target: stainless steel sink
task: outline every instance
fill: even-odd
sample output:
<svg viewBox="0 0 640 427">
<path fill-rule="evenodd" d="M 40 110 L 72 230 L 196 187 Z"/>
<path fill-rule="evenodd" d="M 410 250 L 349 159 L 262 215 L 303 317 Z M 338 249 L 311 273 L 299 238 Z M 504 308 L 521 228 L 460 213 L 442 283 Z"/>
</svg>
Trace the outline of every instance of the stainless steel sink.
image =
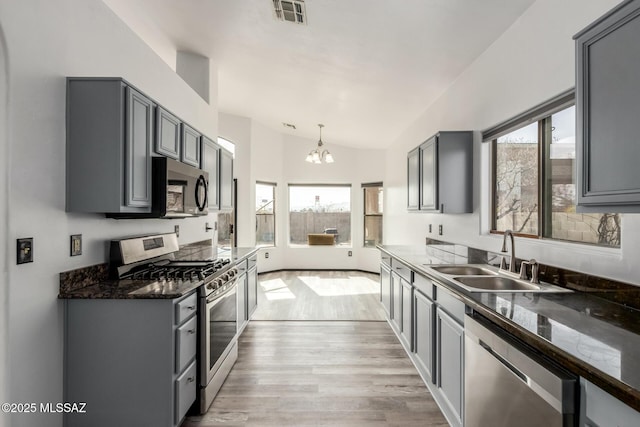
<svg viewBox="0 0 640 427">
<path fill-rule="evenodd" d="M 491 277 L 456 277 L 455 280 L 470 287 L 490 291 L 523 291 L 540 290 L 541 288 L 539 285 L 500 276 L 495 276 Z"/>
<path fill-rule="evenodd" d="M 438 272 L 449 275 L 470 275 L 474 276 L 489 275 L 497 275 L 494 271 L 480 267 L 468 265 L 449 265 L 445 266 L 435 266 L 429 267 Z"/>
<path fill-rule="evenodd" d="M 493 276 L 465 276 L 452 278 L 454 281 L 464 288 L 472 292 L 561 292 L 572 292 L 571 290 L 548 284 L 534 284 L 523 280 L 519 280 L 497 275 Z"/>
</svg>

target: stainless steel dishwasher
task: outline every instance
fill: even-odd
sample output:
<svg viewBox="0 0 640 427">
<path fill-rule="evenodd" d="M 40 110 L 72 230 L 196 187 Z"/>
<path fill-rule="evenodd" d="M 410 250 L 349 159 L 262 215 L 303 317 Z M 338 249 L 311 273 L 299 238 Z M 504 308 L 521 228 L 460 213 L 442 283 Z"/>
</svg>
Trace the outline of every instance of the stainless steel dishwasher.
<svg viewBox="0 0 640 427">
<path fill-rule="evenodd" d="M 534 354 L 486 319 L 467 315 L 465 319 L 465 386 L 464 411 L 465 427 L 534 427 L 575 426 L 578 418 L 575 404 L 577 382 L 575 376 Z"/>
</svg>

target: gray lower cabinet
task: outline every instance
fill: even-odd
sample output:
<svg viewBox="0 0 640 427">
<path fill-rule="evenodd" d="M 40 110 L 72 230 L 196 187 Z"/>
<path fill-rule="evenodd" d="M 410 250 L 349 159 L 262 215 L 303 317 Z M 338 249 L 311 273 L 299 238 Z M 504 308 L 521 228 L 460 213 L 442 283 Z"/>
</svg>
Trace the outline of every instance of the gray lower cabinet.
<svg viewBox="0 0 640 427">
<path fill-rule="evenodd" d="M 155 152 L 157 153 L 176 160 L 180 160 L 181 148 L 181 120 L 159 105 L 156 110 Z"/>
<path fill-rule="evenodd" d="M 390 317 L 391 321 L 391 326 L 395 329 L 396 333 L 400 333 L 402 326 L 402 280 L 400 276 L 396 273 L 392 271 L 391 276 L 391 313 Z"/>
<path fill-rule="evenodd" d="M 401 308 L 401 325 L 400 338 L 408 353 L 413 350 L 413 285 L 401 278 L 401 297 L 402 301 Z"/>
<path fill-rule="evenodd" d="M 201 135 L 198 131 L 183 122 L 181 128 L 181 145 L 180 160 L 184 163 L 199 168 L 201 161 Z"/>
<path fill-rule="evenodd" d="M 233 209 L 233 195 L 234 191 L 233 172 L 233 154 L 225 149 L 220 147 L 220 156 L 219 187 L 219 194 L 220 210 L 224 210 L 228 211 Z"/>
<path fill-rule="evenodd" d="M 237 279 L 237 321 L 238 323 L 237 330 L 240 334 L 244 329 L 248 322 L 247 297 L 248 293 L 247 272 L 247 259 L 243 259 L 235 264 L 238 272 Z"/>
<path fill-rule="evenodd" d="M 407 183 L 408 195 L 408 210 L 418 210 L 426 212 L 457 213 L 473 213 L 473 131 L 441 131 L 408 153 L 408 179 Z"/>
<path fill-rule="evenodd" d="M 414 293 L 414 357 L 418 370 L 426 377 L 426 381 L 430 381 L 434 384 L 436 379 L 434 367 L 435 361 L 434 353 L 435 343 L 434 335 L 435 304 L 431 299 L 416 289 Z"/>
<path fill-rule="evenodd" d="M 437 373 L 436 385 L 446 404 L 442 409 L 447 415 L 448 420 L 454 425 L 463 426 L 463 403 L 464 381 L 463 371 L 464 367 L 464 328 L 457 320 L 445 312 L 442 308 L 438 307 L 436 311 L 436 329 L 437 343 L 436 347 Z"/>
<path fill-rule="evenodd" d="M 257 262 L 257 256 L 249 258 L 248 262 L 247 285 L 247 318 L 250 319 L 258 304 L 257 297 L 258 293 L 257 292 L 258 281 L 256 260 Z"/>
<path fill-rule="evenodd" d="M 123 80 L 116 78 L 67 78 L 67 110 L 66 211 L 74 212 L 117 214 L 130 213 L 149 213 L 151 209 L 151 151 L 154 129 L 154 102 Z"/>
<path fill-rule="evenodd" d="M 640 144 L 638 140 L 638 118 L 640 114 L 640 87 L 637 83 L 637 76 L 640 72 L 640 0 L 624 2 L 575 36 L 576 42 L 576 63 L 577 173 L 578 192 L 577 197 L 577 211 L 582 212 L 640 212 L 640 174 L 637 167 L 637 160 L 640 156 Z"/>
<path fill-rule="evenodd" d="M 87 413 L 80 414 L 64 413 L 64 425 L 68 427 L 83 426 L 103 427 L 120 426 L 178 426 L 196 398 L 197 311 L 198 295 L 194 292 L 178 300 L 164 299 L 73 299 L 65 301 L 65 337 L 64 392 L 65 402 L 86 402 Z"/>
<path fill-rule="evenodd" d="M 220 146 L 210 139 L 205 136 L 202 136 L 201 155 L 201 168 L 209 173 L 208 192 L 208 204 L 209 210 L 218 210 L 220 206 L 219 193 L 219 176 L 218 178 L 220 167 Z"/>
<path fill-rule="evenodd" d="M 382 263 L 380 267 L 380 298 L 385 312 L 388 319 L 392 318 L 391 317 L 392 292 L 391 275 L 390 267 Z"/>
<path fill-rule="evenodd" d="M 580 427 L 606 427 L 610 426 L 625 427 L 635 427 L 640 425 L 640 413 L 633 409 L 585 379 L 581 377 L 580 381 L 581 395 L 581 406 Z"/>
</svg>

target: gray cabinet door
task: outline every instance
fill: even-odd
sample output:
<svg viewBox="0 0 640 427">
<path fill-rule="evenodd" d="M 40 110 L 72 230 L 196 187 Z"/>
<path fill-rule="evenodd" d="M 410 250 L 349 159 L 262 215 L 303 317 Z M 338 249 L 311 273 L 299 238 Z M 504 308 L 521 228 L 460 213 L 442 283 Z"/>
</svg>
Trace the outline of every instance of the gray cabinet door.
<svg viewBox="0 0 640 427">
<path fill-rule="evenodd" d="M 434 210 L 438 209 L 438 163 L 437 161 L 438 139 L 436 135 L 421 145 L 419 150 L 420 156 L 420 210 Z"/>
<path fill-rule="evenodd" d="M 182 122 L 181 148 L 180 159 L 182 162 L 198 168 L 200 167 L 201 145 L 201 134 L 190 126 Z"/>
<path fill-rule="evenodd" d="M 250 319 L 257 306 L 257 287 L 258 283 L 257 278 L 257 267 L 253 267 L 249 269 L 247 279 L 248 286 L 248 290 L 247 298 L 248 306 L 247 319 Z"/>
<path fill-rule="evenodd" d="M 401 293 L 402 303 L 401 314 L 402 312 L 401 321 L 401 339 L 409 354 L 413 349 L 413 286 L 402 278 L 401 280 Z"/>
<path fill-rule="evenodd" d="M 638 119 L 640 115 L 640 86 L 636 83 L 640 71 L 640 0 L 623 3 L 576 36 L 576 90 L 578 187 L 577 210 L 581 212 L 640 212 L 640 169 L 636 166 L 640 155 L 640 141 L 638 137 Z"/>
<path fill-rule="evenodd" d="M 127 87 L 126 93 L 127 103 L 125 154 L 125 207 L 151 207 L 151 155 L 150 150 L 152 142 L 153 128 L 153 102 L 131 87 Z"/>
<path fill-rule="evenodd" d="M 420 169 L 419 148 L 416 148 L 408 153 L 407 162 L 407 210 L 418 210 L 420 202 L 420 177 L 419 173 Z"/>
<path fill-rule="evenodd" d="M 402 327 L 402 279 L 399 275 L 392 271 L 391 276 L 391 288 L 392 292 L 391 297 L 391 317 L 390 315 L 392 321 L 391 326 L 398 332 L 400 332 Z"/>
<path fill-rule="evenodd" d="M 419 370 L 434 383 L 436 379 L 434 375 L 434 340 L 435 332 L 434 328 L 435 306 L 434 302 L 420 292 L 414 290 L 414 317 L 415 321 L 414 326 L 414 348 L 415 358 Z"/>
<path fill-rule="evenodd" d="M 236 295 L 237 307 L 237 330 L 242 331 L 245 326 L 247 322 L 248 317 L 247 306 L 247 289 L 248 287 L 247 274 L 245 273 L 239 276 L 237 280 L 237 291 Z"/>
<path fill-rule="evenodd" d="M 219 192 L 220 202 L 220 210 L 233 210 L 233 190 L 234 186 L 233 179 L 233 154 L 223 148 L 220 148 L 220 167 L 219 180 L 220 188 Z"/>
<path fill-rule="evenodd" d="M 155 152 L 164 156 L 178 160 L 180 159 L 181 124 L 181 120 L 160 106 L 156 107 L 156 121 L 155 144 Z"/>
<path fill-rule="evenodd" d="M 220 149 L 219 145 L 208 138 L 202 135 L 202 145 L 201 168 L 209 173 L 208 192 L 208 202 L 209 210 L 218 210 L 220 207 L 219 193 Z"/>
<path fill-rule="evenodd" d="M 437 385 L 443 396 L 447 407 L 442 409 L 451 413 L 458 425 L 462 425 L 463 385 L 464 378 L 463 374 L 464 364 L 464 330 L 462 326 L 445 312 L 437 307 L 436 314 L 437 338 Z"/>
<path fill-rule="evenodd" d="M 387 318 L 391 318 L 391 273 L 389 267 L 381 263 L 380 284 L 380 296 L 383 307 L 386 314 Z"/>
</svg>

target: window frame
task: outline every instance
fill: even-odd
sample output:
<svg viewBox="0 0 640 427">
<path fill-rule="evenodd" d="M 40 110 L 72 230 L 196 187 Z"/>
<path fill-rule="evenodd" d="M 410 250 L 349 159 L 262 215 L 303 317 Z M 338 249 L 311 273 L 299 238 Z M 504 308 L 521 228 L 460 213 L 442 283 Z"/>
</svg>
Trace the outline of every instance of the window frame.
<svg viewBox="0 0 640 427">
<path fill-rule="evenodd" d="M 489 144 L 490 178 L 489 205 L 490 213 L 489 234 L 504 235 L 504 231 L 497 230 L 497 205 L 496 201 L 497 183 L 497 143 L 498 138 L 537 122 L 538 134 L 537 152 L 538 168 L 537 174 L 538 188 L 537 199 L 538 203 L 537 234 L 519 233 L 513 232 L 514 236 L 554 242 L 561 242 L 573 245 L 586 245 L 603 249 L 621 249 L 621 243 L 617 246 L 600 244 L 567 239 L 552 238 L 552 210 L 549 205 L 552 201 L 551 180 L 547 179 L 551 171 L 551 159 L 549 158 L 550 140 L 552 129 L 552 118 L 554 114 L 576 105 L 575 100 L 575 89 L 570 89 L 547 101 L 504 122 L 482 132 L 482 141 Z M 620 234 L 622 227 L 620 223 Z"/>
<path fill-rule="evenodd" d="M 256 186 L 261 185 L 267 186 L 271 186 L 273 194 L 272 200 L 273 204 L 273 213 L 270 214 L 266 213 L 259 214 L 257 205 L 256 207 L 256 213 L 255 211 L 256 219 L 256 233 L 258 230 L 258 215 L 273 216 L 273 242 L 270 244 L 258 244 L 258 239 L 256 234 L 256 247 L 264 248 L 271 247 L 276 247 L 277 226 L 276 217 L 276 204 L 277 202 L 276 197 L 276 193 L 277 183 L 272 182 L 260 181 L 257 180 L 255 183 Z"/>
<path fill-rule="evenodd" d="M 380 213 L 372 214 L 367 214 L 366 207 L 366 188 L 379 188 L 384 190 L 383 182 L 373 182 L 371 183 L 365 183 L 361 184 L 362 189 L 363 193 L 363 224 L 362 228 L 363 232 L 362 239 L 363 248 L 375 248 L 377 245 L 371 246 L 366 246 L 366 217 L 380 217 L 381 222 L 383 218 L 384 210 Z M 382 226 L 380 238 L 380 242 L 376 244 L 383 244 L 384 232 L 384 226 Z"/>
<path fill-rule="evenodd" d="M 345 248 L 353 248 L 353 228 L 352 230 L 353 222 L 353 185 L 350 183 L 287 183 L 287 204 L 288 202 L 287 211 L 288 211 L 287 226 L 288 233 L 287 240 L 287 244 L 289 247 L 302 248 L 307 248 L 314 247 L 314 245 L 295 243 L 291 243 L 291 190 L 290 192 L 291 187 L 324 187 L 347 188 L 349 189 L 349 227 L 350 231 L 349 236 L 349 243 L 329 245 L 326 246 L 322 245 L 322 247 Z"/>
</svg>

